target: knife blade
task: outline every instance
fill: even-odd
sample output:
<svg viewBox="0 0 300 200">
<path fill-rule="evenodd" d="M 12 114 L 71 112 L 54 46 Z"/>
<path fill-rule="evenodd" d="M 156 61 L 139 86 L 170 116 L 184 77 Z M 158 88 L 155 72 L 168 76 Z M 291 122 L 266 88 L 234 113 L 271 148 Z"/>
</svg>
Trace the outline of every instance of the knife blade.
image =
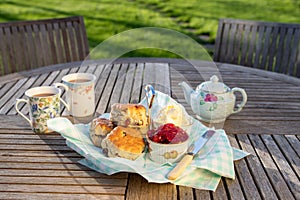
<svg viewBox="0 0 300 200">
<path fill-rule="evenodd" d="M 194 157 L 201 149 L 207 142 L 215 133 L 215 131 L 213 130 L 207 130 L 195 143 L 190 146 L 187 152 L 187 153 L 180 161 L 170 172 L 167 177 L 170 180 L 174 180 L 178 178 L 185 169 L 192 161 Z"/>
</svg>

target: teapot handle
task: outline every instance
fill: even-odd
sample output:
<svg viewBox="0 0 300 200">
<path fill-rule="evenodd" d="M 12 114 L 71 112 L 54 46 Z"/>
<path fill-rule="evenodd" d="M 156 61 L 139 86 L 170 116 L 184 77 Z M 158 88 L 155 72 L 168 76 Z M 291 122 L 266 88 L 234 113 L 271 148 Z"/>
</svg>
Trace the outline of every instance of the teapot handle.
<svg viewBox="0 0 300 200">
<path fill-rule="evenodd" d="M 232 88 L 232 90 L 233 94 L 235 92 L 240 92 L 242 94 L 242 98 L 243 98 L 241 103 L 237 105 L 237 109 L 232 111 L 234 112 L 232 113 L 236 113 L 240 112 L 245 105 L 247 101 L 247 95 L 244 89 L 239 88 L 235 87 L 236 88 Z"/>
</svg>

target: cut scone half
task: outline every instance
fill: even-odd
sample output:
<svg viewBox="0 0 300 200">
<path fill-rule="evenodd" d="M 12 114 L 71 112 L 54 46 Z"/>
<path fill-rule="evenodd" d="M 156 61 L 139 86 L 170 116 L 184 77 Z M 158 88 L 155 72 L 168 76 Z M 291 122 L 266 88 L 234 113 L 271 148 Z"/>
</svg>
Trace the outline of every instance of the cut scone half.
<svg viewBox="0 0 300 200">
<path fill-rule="evenodd" d="M 109 157 L 120 157 L 132 160 L 134 160 L 142 154 L 145 148 L 145 143 L 143 138 L 139 131 L 136 130 L 131 128 L 118 126 L 112 130 L 102 142 L 101 147 L 102 145 L 103 150 L 107 155 Z"/>
<path fill-rule="evenodd" d="M 111 106 L 110 119 L 114 125 L 119 126 L 128 127 L 137 130 L 145 137 L 149 127 L 148 124 L 148 118 L 146 114 L 146 109 L 143 105 L 135 104 L 124 104 L 116 103 Z"/>
<path fill-rule="evenodd" d="M 94 145 L 98 147 L 101 147 L 101 143 L 104 138 L 112 131 L 114 127 L 112 123 L 109 119 L 103 118 L 96 118 L 95 120 L 94 118 L 90 125 L 90 137 Z"/>
<path fill-rule="evenodd" d="M 114 125 L 127 127 L 132 126 L 148 126 L 148 119 L 146 113 L 146 109 L 143 105 L 135 104 L 124 104 L 116 103 L 111 106 L 110 119 Z"/>
</svg>

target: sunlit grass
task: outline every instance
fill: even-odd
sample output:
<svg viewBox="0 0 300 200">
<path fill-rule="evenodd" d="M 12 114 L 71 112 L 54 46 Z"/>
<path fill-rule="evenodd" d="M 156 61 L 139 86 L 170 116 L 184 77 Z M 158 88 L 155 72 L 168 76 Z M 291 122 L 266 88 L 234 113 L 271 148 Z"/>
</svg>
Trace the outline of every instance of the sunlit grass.
<svg viewBox="0 0 300 200">
<path fill-rule="evenodd" d="M 0 3 L 0 21 L 4 22 L 8 21 L 40 19 L 78 15 L 82 15 L 85 21 L 89 42 L 90 49 L 92 49 L 105 40 L 116 34 L 132 29 L 142 27 L 162 27 L 178 31 L 191 37 L 198 42 L 202 44 L 214 42 L 216 36 L 219 18 L 234 18 L 254 20 L 296 23 L 300 23 L 300 2 L 293 0 L 253 0 L 249 1 L 243 0 L 236 0 L 232 1 L 228 0 L 155 0 L 101 0 L 42 0 L 29 0 L 25 1 L 21 0 L 2 0 Z M 125 56 L 174 57 L 174 55 L 163 51 L 141 50 L 125 54 Z M 202 40 L 197 36 L 206 34 L 207 40 Z"/>
</svg>

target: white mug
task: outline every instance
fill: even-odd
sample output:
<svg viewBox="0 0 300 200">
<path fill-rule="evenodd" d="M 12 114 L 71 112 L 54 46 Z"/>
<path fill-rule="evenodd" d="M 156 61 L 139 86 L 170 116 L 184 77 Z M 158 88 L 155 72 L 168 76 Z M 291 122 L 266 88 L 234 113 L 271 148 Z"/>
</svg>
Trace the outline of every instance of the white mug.
<svg viewBox="0 0 300 200">
<path fill-rule="evenodd" d="M 25 92 L 26 99 L 17 99 L 15 106 L 16 111 L 25 119 L 28 121 L 32 128 L 35 133 L 48 133 L 53 131 L 48 130 L 47 125 L 47 120 L 52 118 L 59 117 L 61 112 L 60 107 L 60 101 L 65 105 L 67 109 L 69 109 L 68 105 L 60 98 L 61 94 L 61 89 L 51 86 L 40 86 L 42 87 L 37 87 L 29 89 Z M 29 107 L 29 118 L 27 117 L 20 111 L 18 106 L 20 102 L 26 103 Z"/>
<path fill-rule="evenodd" d="M 94 88 L 96 80 L 96 76 L 92 74 L 86 73 L 73 73 L 75 74 L 70 74 L 63 77 L 62 80 L 63 83 L 54 83 L 55 87 L 57 87 L 61 86 L 65 89 L 66 93 L 66 101 L 70 108 L 70 115 L 74 116 L 75 117 L 86 117 L 91 116 L 94 114 L 95 108 L 95 95 Z"/>
</svg>

